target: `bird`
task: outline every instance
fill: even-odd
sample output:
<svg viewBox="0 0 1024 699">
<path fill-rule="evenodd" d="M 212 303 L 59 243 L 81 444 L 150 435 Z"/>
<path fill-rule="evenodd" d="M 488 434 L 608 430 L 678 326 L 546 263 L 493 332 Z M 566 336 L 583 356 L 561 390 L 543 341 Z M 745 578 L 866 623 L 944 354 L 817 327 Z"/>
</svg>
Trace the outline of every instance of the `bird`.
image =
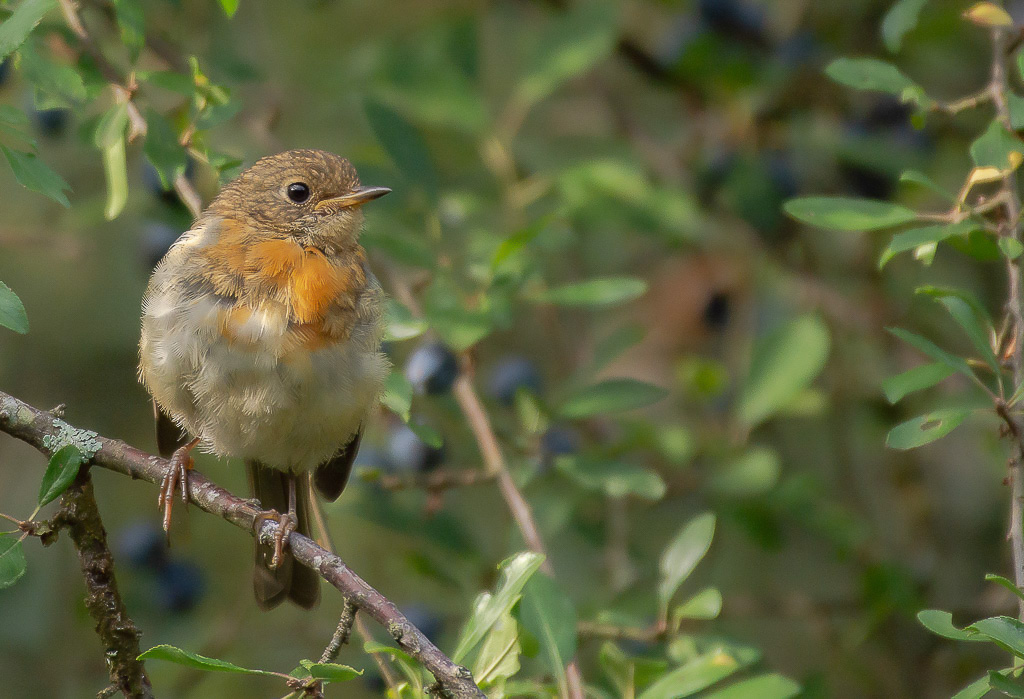
<svg viewBox="0 0 1024 699">
<path fill-rule="evenodd" d="M 253 586 L 258 607 L 270 609 L 287 599 L 308 610 L 319 601 L 319 577 L 284 550 L 291 531 L 310 536 L 312 491 L 333 502 L 346 486 L 368 416 L 378 403 L 390 366 L 382 350 L 384 293 L 358 240 L 365 219 L 361 206 L 392 191 L 386 187 L 363 186 L 350 161 L 324 150 L 300 149 L 261 158 L 226 185 L 155 266 L 143 298 L 138 377 L 152 397 L 159 451 L 170 460 L 158 497 L 165 532 L 169 532 L 176 489 L 187 504 L 193 448 L 245 462 L 254 498 L 260 503 L 259 521 L 271 519 L 279 523 L 273 545 L 257 543 Z"/>
</svg>

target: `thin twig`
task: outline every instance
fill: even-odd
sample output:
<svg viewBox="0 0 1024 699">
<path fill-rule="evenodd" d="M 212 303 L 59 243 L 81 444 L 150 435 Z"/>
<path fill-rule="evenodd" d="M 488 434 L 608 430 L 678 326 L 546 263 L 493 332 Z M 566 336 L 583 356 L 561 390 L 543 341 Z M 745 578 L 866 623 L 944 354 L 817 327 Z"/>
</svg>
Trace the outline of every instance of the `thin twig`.
<svg viewBox="0 0 1024 699">
<path fill-rule="evenodd" d="M 407 619 L 395 605 L 348 567 L 343 560 L 306 537 L 293 532 L 289 538 L 289 549 L 297 561 L 315 571 L 355 606 L 383 626 L 401 649 L 416 658 L 438 681 L 442 693 L 453 698 L 471 697 L 479 699 L 485 697 L 474 682 L 469 670 L 456 664 L 442 652 Z M 261 542 L 271 545 L 279 526 L 276 521 L 259 517 L 260 511 L 254 504 L 223 489 L 197 471 L 191 471 L 189 477 L 190 503 L 206 512 L 216 515 L 252 534 Z M 53 416 L 0 391 L 0 430 L 20 439 L 48 456 L 54 451 L 43 441 L 54 440 L 60 434 L 66 435 L 70 426 Z M 169 465 L 167 460 L 144 452 L 123 442 L 96 435 L 89 442 L 100 445 L 91 460 L 93 465 L 155 484 L 160 483 Z"/>
<path fill-rule="evenodd" d="M 423 474 L 415 474 L 408 477 L 392 474 L 380 474 L 372 476 L 364 476 L 364 480 L 377 484 L 382 488 L 389 491 L 399 491 L 413 489 L 420 489 L 435 493 L 457 488 L 472 486 L 489 482 L 494 479 L 494 475 L 483 472 L 479 470 L 464 469 L 460 470 L 441 470 Z"/>
<path fill-rule="evenodd" d="M 340 651 L 341 647 L 347 643 L 356 617 L 357 609 L 352 603 L 346 600 L 335 631 L 330 642 L 326 647 L 320 659 L 319 663 L 326 663 L 333 662 L 337 657 Z"/>
<path fill-rule="evenodd" d="M 84 468 L 62 497 L 61 508 L 52 520 L 54 528 L 67 528 L 78 554 L 86 589 L 85 605 L 96 624 L 96 631 L 102 643 L 111 683 L 123 695 L 132 699 L 153 697 L 152 689 L 142 662 L 138 658 L 140 633 L 128 614 L 117 587 L 112 556 L 106 542 L 106 533 L 101 521 L 88 469 Z"/>
</svg>

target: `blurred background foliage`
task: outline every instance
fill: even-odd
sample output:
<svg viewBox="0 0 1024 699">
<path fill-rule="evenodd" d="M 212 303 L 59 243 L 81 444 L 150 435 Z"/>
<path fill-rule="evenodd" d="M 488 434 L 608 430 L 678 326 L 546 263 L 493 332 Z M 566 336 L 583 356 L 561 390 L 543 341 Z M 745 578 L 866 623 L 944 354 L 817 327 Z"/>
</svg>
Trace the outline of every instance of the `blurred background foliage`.
<svg viewBox="0 0 1024 699">
<path fill-rule="evenodd" d="M 956 281 L 998 308 L 1003 282 L 958 252 L 941 249 L 928 271 L 907 255 L 877 269 L 885 237 L 805 229 L 780 213 L 782 201 L 805 192 L 918 201 L 897 175 L 915 167 L 954 191 L 969 168 L 968 145 L 985 122 L 936 116 L 912 125 L 911 110 L 890 97 L 842 89 L 822 73 L 835 56 L 886 54 L 878 28 L 889 0 L 476 1 L 243 0 L 232 19 L 212 0 L 82 2 L 83 19 L 111 63 L 137 71 L 149 135 L 126 145 L 122 183 L 118 147 L 131 130 L 89 53 L 81 54 L 59 11 L 49 12 L 24 49 L 0 65 L 0 105 L 24 110 L 41 159 L 70 184 L 68 209 L 20 186 L 9 170 L 0 173 L 0 276 L 23 300 L 32 327 L 28 335 L 0 334 L 0 387 L 40 407 L 66 403 L 69 422 L 155 449 L 148 398 L 135 379 L 140 299 L 151 267 L 191 217 L 165 185 L 181 174 L 209 201 L 221 180 L 264 154 L 295 147 L 322 147 L 350 157 L 366 184 L 391 186 L 395 193 L 368 208 L 364 245 L 391 296 L 389 407 L 412 416 L 412 430 L 386 410 L 373 419 L 352 485 L 327 512 L 339 554 L 449 652 L 477 594 L 497 584 L 496 562 L 525 547 L 492 483 L 432 493 L 381 488 L 382 476 L 480 467 L 474 438 L 448 390 L 460 364 L 474 375 L 518 483 L 534 509 L 556 574 L 586 628 L 577 651 L 587 683 L 621 697 L 598 626 L 646 628 L 658 615 L 659 557 L 682 526 L 704 511 L 718 515 L 713 544 L 681 593 L 684 599 L 714 586 L 683 625 L 673 640 L 617 641 L 639 684 L 717 643 L 748 664 L 796 679 L 805 697 L 946 696 L 993 665 L 997 650 L 933 638 L 913 618 L 923 606 L 953 610 L 955 618 L 1014 612 L 1014 597 L 982 576 L 1007 570 L 1004 453 L 993 420 L 973 420 L 936 446 L 896 453 L 882 446 L 889 427 L 922 411 L 913 398 L 891 407 L 880 390 L 882 378 L 920 363 L 918 355 L 882 330 L 894 323 L 963 345 L 935 305 L 911 293 L 922 282 Z M 165 552 L 159 544 L 154 489 L 97 471 L 96 492 L 120 559 L 119 580 L 147 646 L 166 642 L 243 665 L 284 671 L 320 650 L 334 628 L 341 601 L 329 593 L 315 615 L 286 607 L 261 615 L 251 600 L 248 537 L 194 512 Z M 69 543 L 50 550 L 27 542 L 28 573 L 0 596 L 0 671 L 6 696 L 80 697 L 106 685 L 97 643 L 80 599 L 83 588 Z M 974 92 L 987 78 L 985 34 L 964 28 L 962 2 L 931 0 L 902 44 L 898 64 L 936 98 L 950 99 Z M 263 696 L 273 691 L 262 678 L 207 675 L 149 662 L 159 696 Z M 25 516 L 38 488 L 42 459 L 22 444 L 1 439 L 0 511 Z M 246 490 L 238 465 L 201 456 L 198 467 L 234 492 Z M 46 83 L 53 70 L 32 73 L 33 57 L 79 68 L 80 85 Z M 369 678 L 344 686 L 345 697 L 381 694 Z M 340 661 L 375 672 L 360 648 L 346 648 Z M 542 658 L 524 658 L 525 677 L 545 678 Z M 25 139 L 4 131 L 0 143 L 26 150 Z M 190 156 L 174 145 L 191 128 Z M 1024 2 L 1007 6 L 1023 22 Z"/>
</svg>

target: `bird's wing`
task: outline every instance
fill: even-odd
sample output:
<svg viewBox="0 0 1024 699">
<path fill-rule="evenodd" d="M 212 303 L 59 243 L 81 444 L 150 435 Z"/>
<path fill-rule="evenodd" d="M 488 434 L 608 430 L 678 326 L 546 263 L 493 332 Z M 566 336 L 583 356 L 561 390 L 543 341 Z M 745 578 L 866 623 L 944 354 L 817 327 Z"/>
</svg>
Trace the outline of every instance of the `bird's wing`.
<svg viewBox="0 0 1024 699">
<path fill-rule="evenodd" d="M 316 468 L 313 475 L 313 482 L 317 492 L 324 498 L 330 501 L 336 500 L 343 491 L 348 481 L 356 455 L 358 451 L 363 432 L 362 425 L 347 444 L 343 447 L 330 459 Z"/>
</svg>

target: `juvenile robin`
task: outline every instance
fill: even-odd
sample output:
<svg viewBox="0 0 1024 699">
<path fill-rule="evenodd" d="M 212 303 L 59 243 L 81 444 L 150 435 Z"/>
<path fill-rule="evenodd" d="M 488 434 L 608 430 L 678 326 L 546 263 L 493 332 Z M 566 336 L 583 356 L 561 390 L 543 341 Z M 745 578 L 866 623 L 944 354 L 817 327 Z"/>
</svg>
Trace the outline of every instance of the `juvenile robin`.
<svg viewBox="0 0 1024 699">
<path fill-rule="evenodd" d="M 287 597 L 306 609 L 317 604 L 320 581 L 314 572 L 296 563 L 283 549 L 291 530 L 310 535 L 311 489 L 334 501 L 345 487 L 368 413 L 381 394 L 388 363 L 380 351 L 382 331 L 382 291 L 357 240 L 363 223 L 362 205 L 391 191 L 384 187 L 363 187 L 352 164 L 337 155 L 317 150 L 294 150 L 261 159 L 224 188 L 188 231 L 179 237 L 153 271 L 143 303 L 139 377 L 154 399 L 160 451 L 172 461 L 160 490 L 164 529 L 168 531 L 175 492 L 180 486 L 183 500 L 188 501 L 188 472 L 192 466 L 190 451 L 197 445 L 220 456 L 244 460 L 255 497 L 265 510 L 261 516 L 280 523 L 274 546 L 257 544 L 254 589 L 259 606 L 268 610 Z"/>
</svg>

